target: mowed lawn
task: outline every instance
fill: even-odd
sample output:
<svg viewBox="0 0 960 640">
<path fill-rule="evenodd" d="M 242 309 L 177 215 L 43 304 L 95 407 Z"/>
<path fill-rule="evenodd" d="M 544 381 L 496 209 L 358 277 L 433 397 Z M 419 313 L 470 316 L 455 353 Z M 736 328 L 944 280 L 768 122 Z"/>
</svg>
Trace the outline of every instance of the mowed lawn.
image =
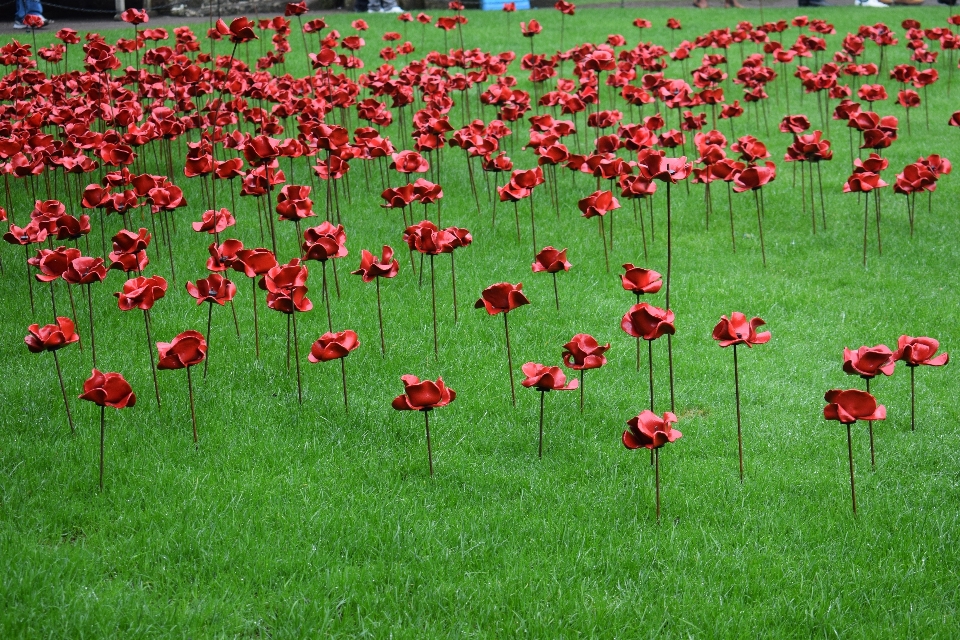
<svg viewBox="0 0 960 640">
<path fill-rule="evenodd" d="M 77 433 L 68 431 L 52 356 L 29 354 L 22 340 L 31 322 L 51 322 L 49 289 L 35 282 L 36 316 L 31 315 L 21 247 L 2 245 L 0 351 L 6 380 L 0 391 L 0 633 L 4 637 L 531 637 L 956 637 L 960 575 L 960 446 L 955 365 L 916 371 L 917 429 L 910 431 L 910 377 L 905 366 L 870 387 L 889 414 L 875 425 L 876 467 L 871 470 L 866 424 L 853 426 L 859 516 L 851 513 L 845 428 L 823 419 L 824 391 L 864 384 L 841 370 L 843 347 L 896 343 L 901 334 L 933 336 L 951 353 L 960 346 L 957 175 L 943 176 L 931 201 L 918 197 L 916 231 L 911 238 L 904 197 L 883 189 L 883 257 L 878 256 L 872 207 L 868 266 L 862 267 L 863 200 L 841 189 L 852 168 L 847 133 L 838 121 L 829 123 L 836 157 L 822 166 L 827 228 L 814 234 L 784 152 L 791 139 L 776 128 L 786 112 L 782 88 L 770 91 L 769 132 L 749 108 L 735 128 L 765 141 L 779 167 L 776 181 L 764 188 L 767 267 L 762 266 L 754 196 L 733 194 L 737 252 L 732 254 L 725 188 L 714 188 L 714 215 L 706 229 L 702 185 L 673 187 L 675 401 L 682 439 L 661 450 L 662 520 L 654 519 L 654 472 L 645 451 L 627 451 L 619 441 L 627 420 L 649 406 L 645 352 L 636 371 L 635 344 L 618 325 L 635 298 L 619 286 L 619 265 L 628 262 L 666 272 L 666 198 L 655 197 L 655 237 L 647 260 L 629 200 L 617 214 L 608 273 L 595 221 L 582 219 L 576 202 L 597 189 L 593 178 L 561 170 L 559 220 L 542 186 L 536 194 L 537 243 L 568 249 L 572 270 L 558 275 L 561 310 L 556 311 L 551 276 L 533 273 L 528 204 L 520 203 L 520 242 L 510 205 L 499 205 L 494 229 L 484 179 L 477 174 L 481 215 L 476 212 L 463 153 L 454 147 L 444 155 L 442 223 L 471 229 L 475 242 L 455 255 L 459 321 L 454 324 L 449 256 L 435 260 L 440 354 L 434 358 L 429 271 L 420 286 L 400 236 L 399 212 L 381 209 L 379 173 L 355 162 L 343 215 L 349 255 L 338 262 L 339 298 L 331 285 L 333 328 L 356 330 L 363 345 L 345 361 L 351 404 L 345 414 L 338 363 L 308 364 L 309 345 L 327 329 L 318 263 L 309 263 L 312 311 L 298 316 L 305 402 L 298 404 L 294 367 L 287 368 L 286 318 L 260 304 L 261 359 L 255 360 L 250 280 L 234 271 L 241 338 L 237 339 L 229 309 L 214 308 L 208 377 L 193 371 L 200 444 L 193 447 L 185 372 L 159 371 L 163 410 L 157 412 L 141 313 L 120 313 L 112 296 L 125 279 L 119 272 L 93 287 L 99 369 L 123 372 L 139 396 L 136 408 L 107 412 L 105 490 L 97 491 L 99 409 L 71 399 Z M 564 44 L 604 41 L 609 33 L 669 45 L 759 15 L 756 11 L 588 10 L 566 19 Z M 176 213 L 176 278 L 153 310 L 153 340 L 168 341 L 184 329 L 206 330 L 207 306 L 196 306 L 183 284 L 204 277 L 209 237 L 189 229 L 206 208 L 199 184 L 182 176 L 182 159 L 173 177 L 191 204 Z M 900 138 L 886 151 L 888 184 L 906 164 L 936 152 L 956 161 L 960 130 L 947 127 L 960 87 L 948 96 L 946 59 L 930 92 L 929 129 L 922 108 L 913 111 L 909 136 L 893 80 L 883 79 L 892 98 L 873 107 L 901 119 Z M 579 413 L 577 392 L 547 394 L 543 459 L 537 459 L 538 393 L 518 386 L 525 361 L 559 365 L 562 345 L 581 331 L 611 344 L 608 365 L 585 376 L 586 407 Z M 553 10 L 512 14 L 467 12 L 465 46 L 519 54 L 509 71 L 530 88 L 518 57 L 530 49 L 517 24 L 534 16 L 545 25 L 535 50 L 556 51 L 561 15 Z M 732 355 L 710 339 L 716 321 L 733 310 L 763 317 L 773 335 L 769 344 L 739 351 L 746 477 L 739 481 Z M 886 55 L 886 67 L 909 60 L 900 23 L 906 17 L 945 27 L 946 7 L 881 12 L 836 8 L 811 12 L 836 24 L 828 52 L 863 22 L 887 21 L 901 40 Z M 431 414 L 435 475 L 429 477 L 422 417 L 390 407 L 405 373 L 444 381 L 458 393 L 454 403 Z M 486 285 L 521 281 L 532 304 L 509 313 L 518 405 L 511 406 L 502 320 L 472 307 Z M 380 354 L 374 286 L 350 275 L 365 248 L 377 253 L 384 243 L 396 248 L 401 274 L 381 283 L 387 350 Z M 79 297 L 77 327 L 86 344 L 59 352 L 68 392 L 75 399 L 91 370 L 85 302 Z M 224 234 L 262 247 L 255 204 L 237 198 L 238 225 Z M 392 16 L 369 16 L 363 58 L 374 69 L 383 31 L 404 29 Z M 654 342 L 657 412 L 669 410 L 666 340 Z M 518 122 L 506 149 L 518 168 L 535 167 L 525 122 Z M 443 47 L 442 31 L 412 23 L 407 34 L 420 54 Z M 798 81 L 789 76 L 790 105 L 821 128 L 814 95 L 801 100 Z M 154 237 L 147 272 L 170 278 L 165 246 Z M 293 225 L 277 222 L 281 261 L 297 256 Z M 11 181 L 17 222 L 24 222 L 32 205 L 22 184 Z M 300 37 L 294 31 L 289 73 L 308 74 Z M 354 16 L 340 14 L 327 19 L 344 36 Z M 300 158 L 294 171 L 289 183 L 305 184 L 308 164 Z M 64 283 L 58 283 L 58 310 L 70 309 Z M 641 14 L 655 25 L 641 33 L 630 23 Z M 90 250 L 100 255 L 99 225 L 95 217 Z M 324 214 L 323 189 L 314 196 L 318 225 Z M 152 228 L 149 212 L 136 211 L 132 222 Z M 663 25 L 673 15 L 684 23 L 674 36 Z M 603 108 L 628 109 L 603 91 Z M 724 84 L 728 99 L 743 98 L 739 86 Z M 741 51 L 733 47 L 729 73 L 740 67 Z M 879 61 L 878 48 L 868 42 L 866 61 Z M 455 128 L 464 120 L 458 105 L 449 112 Z M 106 38 L 130 37 L 132 29 L 117 29 Z M 765 9 L 766 20 L 793 15 Z M 111 215 L 108 236 L 121 226 Z"/>
</svg>

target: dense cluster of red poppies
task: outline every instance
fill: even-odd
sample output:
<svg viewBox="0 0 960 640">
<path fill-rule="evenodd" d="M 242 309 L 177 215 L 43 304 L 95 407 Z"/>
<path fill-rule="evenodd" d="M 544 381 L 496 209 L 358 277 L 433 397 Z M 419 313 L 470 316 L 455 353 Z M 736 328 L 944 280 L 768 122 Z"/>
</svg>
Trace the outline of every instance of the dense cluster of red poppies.
<svg viewBox="0 0 960 640">
<path fill-rule="evenodd" d="M 0 47 L 0 61 L 11 70 L 0 82 L 0 157 L 4 165 L 6 242 L 23 247 L 31 309 L 36 314 L 33 281 L 48 284 L 55 323 L 31 326 L 25 340 L 30 351 L 53 353 L 70 427 L 73 423 L 57 350 L 77 342 L 75 288 L 86 295 L 92 371 L 80 397 L 102 407 L 133 407 L 137 397 L 119 373 L 97 371 L 92 286 L 118 270 L 128 277 L 115 294 L 120 311 L 142 310 L 158 410 L 161 400 L 156 370 L 186 369 L 195 442 L 198 438 L 191 367 L 208 362 L 213 308 L 229 305 L 240 334 L 231 269 L 250 278 L 256 351 L 260 355 L 258 300 L 286 316 L 292 329 L 299 395 L 302 401 L 297 315 L 314 307 L 308 296 L 309 261 L 321 263 L 321 292 L 330 330 L 311 345 L 308 362 L 340 361 L 345 409 L 348 403 L 345 358 L 361 344 L 354 330 L 334 331 L 327 272 L 329 261 L 338 295 L 337 262 L 348 255 L 344 202 L 350 202 L 350 177 L 360 170 L 367 185 L 379 174 L 384 209 L 399 210 L 412 273 L 430 263 L 435 354 L 438 350 L 434 260 L 449 254 L 456 323 L 455 251 L 474 242 L 468 229 L 441 226 L 444 164 L 459 161 L 447 146 L 462 150 L 478 215 L 483 215 L 475 174 L 479 170 L 494 194 L 490 224 L 496 224 L 497 202 L 513 202 L 518 243 L 522 240 L 518 202 L 529 201 L 533 271 L 553 275 L 556 307 L 561 309 L 557 273 L 571 269 L 566 250 L 537 244 L 534 195 L 544 192 L 559 219 L 562 210 L 557 167 L 595 178 L 596 188 L 577 203 L 583 218 L 597 218 L 604 255 L 614 246 L 614 213 L 626 197 L 638 212 L 644 255 L 654 238 L 653 197 L 661 184 L 666 192 L 666 275 L 625 263 L 621 285 L 637 297 L 620 324 L 636 340 L 639 371 L 642 339 L 648 342 L 650 408 L 629 421 L 622 441 L 627 448 L 650 448 L 657 471 L 657 507 L 659 516 L 659 447 L 680 437 L 674 413 L 654 414 L 653 341 L 667 335 L 671 410 L 674 404 L 672 342 L 675 316 L 669 305 L 672 270 L 671 186 L 686 181 L 704 185 L 705 223 L 713 212 L 712 184 L 727 183 L 732 249 L 736 251 L 732 193 L 753 193 L 763 261 L 763 188 L 778 177 L 766 144 L 753 135 L 736 135 L 734 122 L 746 113 L 739 99 L 729 100 L 730 80 L 741 87 L 758 132 L 767 119 L 772 93 L 788 107 L 792 91 L 816 95 L 820 131 L 803 114 L 787 115 L 778 128 L 793 137 L 783 160 L 800 165 L 801 200 L 817 233 L 814 169 L 835 156 L 828 134 L 831 119 L 848 125 L 852 170 L 843 191 L 874 194 L 879 252 L 882 173 L 889 165 L 881 153 L 899 137 L 899 118 L 871 110 L 890 99 L 880 79 L 885 71 L 900 86 L 895 103 L 906 112 L 928 102 L 928 89 L 939 81 L 935 43 L 945 52 L 952 80 L 953 54 L 960 44 L 951 26 L 923 28 L 913 19 L 902 23 L 912 63 L 885 69 L 885 51 L 900 39 L 882 22 L 847 35 L 830 58 L 825 36 L 836 33 L 832 24 L 805 18 L 713 30 L 670 47 L 641 42 L 632 47 L 618 34 L 551 54 L 536 51 L 537 20 L 519 23 L 531 49 L 518 61 L 533 95 L 510 72 L 518 54 L 464 48 L 464 6 L 451 1 L 449 16 L 399 14 L 404 33 L 385 32 L 379 56 L 385 64 L 364 72 L 365 20 L 352 21 L 353 34 L 343 35 L 318 18 L 303 22 L 306 4 L 290 3 L 284 15 L 255 23 L 243 17 L 207 30 L 208 51 L 189 27 L 166 29 L 141 29 L 149 15 L 133 8 L 123 14 L 135 37 L 110 43 L 101 36 L 62 29 L 55 36 L 62 43 L 38 49 L 14 40 Z M 166 245 L 166 276 L 176 281 L 175 220 L 189 206 L 176 178 L 181 172 L 202 194 L 192 231 L 213 236 L 206 267 L 210 275 L 185 284 L 197 304 L 208 303 L 207 332 L 188 330 L 154 348 L 150 311 L 167 290 L 168 278 L 144 274 Z M 563 364 L 580 376 L 569 382 L 560 367 L 526 362 L 522 386 L 541 391 L 540 454 L 543 442 L 543 398 L 548 391 L 579 389 L 583 410 L 583 372 L 604 366 L 609 346 L 582 332 L 563 345 Z M 844 369 L 868 379 L 902 359 L 911 367 L 946 364 L 932 339 L 903 337 L 896 353 L 878 348 L 846 353 Z M 756 331 L 764 322 L 737 312 L 722 318 L 712 336 L 724 347 L 733 345 L 741 480 L 743 459 L 736 346 L 765 343 L 771 334 Z M 916 194 L 933 192 L 952 164 L 935 154 L 905 167 L 895 178 L 894 191 L 907 197 L 912 232 Z M 424 411 L 432 474 L 428 411 L 451 403 L 457 395 L 443 383 L 403 375 L 405 393 L 393 400 L 394 409 Z M 512 399 L 516 404 L 508 314 L 529 302 L 520 284 L 499 283 L 486 288 L 474 306 L 503 317 Z M 884 419 L 884 410 L 866 391 L 828 391 L 825 416 L 846 424 Z M 392 246 L 384 245 L 379 257 L 364 249 L 355 275 L 376 284 L 381 352 L 386 352 L 379 281 L 400 271 Z M 458 35 L 460 47 L 416 55 L 405 30 L 412 20 Z M 222 235 L 249 222 L 237 216 L 235 188 L 256 203 L 262 245 L 254 248 Z M 524 117 L 537 166 L 518 169 L 509 155 Z M 300 46 L 314 71 L 300 78 L 286 72 L 287 57 Z M 16 210 L 11 193 L 19 185 L 36 204 L 28 216 Z M 55 287 L 66 286 L 73 318 L 59 315 Z M 282 247 L 277 222 L 296 227 L 296 247 Z M 150 210 L 153 229 L 133 228 L 131 212 Z M 91 215 L 100 223 L 100 257 L 91 255 Z M 304 229 L 322 190 L 324 222 Z M 639 300 L 663 288 L 667 297 L 663 308 Z M 118 215 L 122 227 L 108 243 L 105 219 Z M 731 75 L 730 48 L 739 46 L 742 65 Z M 575 5 L 559 0 L 555 6 L 564 18 L 575 15 Z M 866 265 L 869 201 L 865 196 L 863 259 Z M 869 157 L 854 157 L 854 130 Z M 866 61 L 868 41 L 877 45 L 878 61 Z M 699 48 L 704 55 L 692 71 L 686 65 Z M 82 66 L 70 66 L 70 52 L 79 49 Z M 301 43 L 289 42 L 295 17 Z M 679 20 L 668 20 L 671 36 L 682 29 Z M 827 227 L 820 181 L 821 227 Z M 790 28 L 798 31 L 793 44 L 783 42 Z M 722 119 L 729 121 L 729 137 L 717 129 Z M 644 30 L 652 24 L 638 17 L 632 25 Z M 665 75 L 668 65 L 690 80 Z M 960 111 L 948 123 L 960 127 Z"/>
</svg>

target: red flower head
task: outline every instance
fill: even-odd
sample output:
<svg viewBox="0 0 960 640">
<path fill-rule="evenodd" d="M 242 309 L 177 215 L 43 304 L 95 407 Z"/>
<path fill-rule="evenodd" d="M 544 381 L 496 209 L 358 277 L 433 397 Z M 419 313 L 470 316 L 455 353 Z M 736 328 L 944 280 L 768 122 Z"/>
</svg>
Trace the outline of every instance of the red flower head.
<svg viewBox="0 0 960 640">
<path fill-rule="evenodd" d="M 575 370 L 584 370 L 603 367 L 607 361 L 604 354 L 610 347 L 609 343 L 601 347 L 594 337 L 588 334 L 575 334 L 570 341 L 564 345 L 562 355 L 565 366 Z"/>
<path fill-rule="evenodd" d="M 44 27 L 45 22 L 43 17 L 35 14 L 26 14 L 23 19 L 23 24 L 32 29 L 40 29 Z"/>
<path fill-rule="evenodd" d="M 221 233 L 226 229 L 235 225 L 237 220 L 225 207 L 218 210 L 220 211 L 208 210 L 203 213 L 201 221 L 192 223 L 193 231 L 200 232 L 205 232 L 211 234 Z"/>
<path fill-rule="evenodd" d="M 56 317 L 56 324 L 49 324 L 41 327 L 37 324 L 31 324 L 28 328 L 29 333 L 25 336 L 24 340 L 30 352 L 39 353 L 46 351 L 54 351 L 78 341 L 80 336 L 76 333 L 73 321 L 66 317 Z"/>
<path fill-rule="evenodd" d="M 572 2 L 567 2 L 564 0 L 558 0 L 554 5 L 555 9 L 566 15 L 575 15 L 575 6 Z"/>
<path fill-rule="evenodd" d="M 630 336 L 651 341 L 667 334 L 675 334 L 674 319 L 674 313 L 670 310 L 664 310 L 644 302 L 635 305 L 622 317 L 621 328 Z"/>
<path fill-rule="evenodd" d="M 674 30 L 678 30 L 682 28 L 681 22 L 674 18 L 668 18 L 666 25 L 669 29 Z"/>
<path fill-rule="evenodd" d="M 230 281 L 224 278 L 218 273 L 214 273 L 203 279 L 198 279 L 195 285 L 191 282 L 186 282 L 186 288 L 189 294 L 196 299 L 198 305 L 204 302 L 216 303 L 222 306 L 233 299 L 236 293 L 236 286 Z"/>
<path fill-rule="evenodd" d="M 898 349 L 893 355 L 894 361 L 903 361 L 909 368 L 921 365 L 940 366 L 947 364 L 950 356 L 946 353 L 935 356 L 939 346 L 939 342 L 933 338 L 925 337 L 911 337 L 903 334 L 898 340 Z"/>
<path fill-rule="evenodd" d="M 849 177 L 843 188 L 843 193 L 856 192 L 869 192 L 875 189 L 887 186 L 886 182 L 882 180 L 878 174 L 868 171 L 864 171 L 855 173 Z"/>
<path fill-rule="evenodd" d="M 199 331 L 189 330 L 179 334 L 169 343 L 158 342 L 157 347 L 159 355 L 159 360 L 157 364 L 157 369 L 179 369 L 196 365 L 204 361 L 207 353 L 207 344 L 203 335 Z"/>
<path fill-rule="evenodd" d="M 528 23 L 521 22 L 520 25 L 522 36 L 531 38 L 542 32 L 542 27 L 535 19 L 531 19 Z"/>
<path fill-rule="evenodd" d="M 659 448 L 682 437 L 682 433 L 671 427 L 677 421 L 677 417 L 672 412 L 665 412 L 662 418 L 651 411 L 645 410 L 637 416 L 627 421 L 629 428 L 623 432 L 622 441 L 626 448 L 631 449 L 646 448 L 651 450 Z"/>
<path fill-rule="evenodd" d="M 760 317 L 754 317 L 748 322 L 745 315 L 740 312 L 732 312 L 729 320 L 724 314 L 713 330 L 712 338 L 720 343 L 721 348 L 739 344 L 745 344 L 749 347 L 767 343 L 771 336 L 770 331 L 757 333 L 756 329 L 766 324 Z"/>
<path fill-rule="evenodd" d="M 740 138 L 731 146 L 731 150 L 741 154 L 741 159 L 747 162 L 753 162 L 770 157 L 770 154 L 764 144 L 753 136 L 748 135 Z"/>
<path fill-rule="evenodd" d="M 428 162 L 417 152 L 407 150 L 392 154 L 392 161 L 390 168 L 394 169 L 401 173 L 425 173 L 429 168 Z"/>
<path fill-rule="evenodd" d="M 268 273 L 272 268 L 276 267 L 278 263 L 275 256 L 269 249 L 263 248 L 256 248 L 254 249 L 242 249 L 236 252 L 236 257 L 231 266 L 236 270 L 244 273 L 251 278 Z"/>
<path fill-rule="evenodd" d="M 304 1 L 295 3 L 287 3 L 285 10 L 284 15 L 288 17 L 295 16 L 299 16 L 305 14 L 308 10 L 307 5 L 305 0 Z"/>
<path fill-rule="evenodd" d="M 686 162 L 686 157 L 674 158 L 668 158 L 655 153 L 647 153 L 643 159 L 638 162 L 639 173 L 647 180 L 657 180 L 674 184 L 687 178 L 692 170 L 692 163 Z"/>
<path fill-rule="evenodd" d="M 889 376 L 894 373 L 895 365 L 895 360 L 891 351 L 887 346 L 882 344 L 874 347 L 868 347 L 864 346 L 855 351 L 844 348 L 844 356 L 843 368 L 844 372 L 850 375 L 859 375 L 865 379 L 873 378 L 880 373 Z"/>
<path fill-rule="evenodd" d="M 78 257 L 71 261 L 69 265 L 62 275 L 63 279 L 71 284 L 89 284 L 103 281 L 106 276 L 106 270 L 103 259 L 98 257 Z"/>
<path fill-rule="evenodd" d="M 132 8 L 124 11 L 120 14 L 121 21 L 136 25 L 147 23 L 149 20 L 149 16 L 145 10 Z"/>
<path fill-rule="evenodd" d="M 884 405 L 878 405 L 874 396 L 863 391 L 853 389 L 847 390 L 834 389 L 827 392 L 824 397 L 829 404 L 824 408 L 824 418 L 828 420 L 837 420 L 843 424 L 851 424 L 859 420 L 873 421 L 886 419 L 886 411 Z"/>
<path fill-rule="evenodd" d="M 254 23 L 244 17 L 233 19 L 225 33 L 221 28 L 221 24 L 225 26 L 222 20 L 217 20 L 217 29 L 224 35 L 228 35 L 231 42 L 235 44 L 240 44 L 258 39 L 253 29 Z"/>
<path fill-rule="evenodd" d="M 884 86 L 880 84 L 863 84 L 858 90 L 858 97 L 863 101 L 870 102 L 886 100 L 888 97 Z"/>
<path fill-rule="evenodd" d="M 407 410 L 426 411 L 445 406 L 456 399 L 456 392 L 445 385 L 441 377 L 435 382 L 426 379 L 422 381 L 414 375 L 407 374 L 400 377 L 405 387 L 404 394 L 396 397 L 392 403 L 392 407 L 397 410 Z"/>
<path fill-rule="evenodd" d="M 208 247 L 209 257 L 206 265 L 208 270 L 214 272 L 222 272 L 233 266 L 239 251 L 243 250 L 243 245 L 241 241 L 234 239 L 228 239 L 218 246 L 215 242 Z"/>
<path fill-rule="evenodd" d="M 334 333 L 330 332 L 325 333 L 312 345 L 308 360 L 313 363 L 325 362 L 346 357 L 350 352 L 360 346 L 357 334 L 352 329 Z"/>
<path fill-rule="evenodd" d="M 31 220 L 31 222 L 22 228 L 15 225 L 11 224 L 7 233 L 4 234 L 3 239 L 10 244 L 25 245 L 36 243 L 40 243 L 47 239 L 48 233 L 46 229 L 41 227 L 35 220 Z"/>
<path fill-rule="evenodd" d="M 103 373 L 93 368 L 91 377 L 84 382 L 83 389 L 84 393 L 78 399 L 90 401 L 102 407 L 111 407 L 119 409 L 135 406 L 136 396 L 133 392 L 131 387 L 121 374 L 113 372 Z"/>
<path fill-rule="evenodd" d="M 733 191 L 740 193 L 746 191 L 759 189 L 776 178 L 776 165 L 772 162 L 767 161 L 764 166 L 756 165 L 752 165 L 747 167 L 741 171 L 734 177 L 733 184 Z"/>
<path fill-rule="evenodd" d="M 779 126 L 780 131 L 783 133 L 801 134 L 809 129 L 811 125 L 808 119 L 805 115 L 788 115 L 783 118 Z"/>
<path fill-rule="evenodd" d="M 382 249 L 382 256 L 378 261 L 373 254 L 366 250 L 361 250 L 361 262 L 359 267 L 356 271 L 350 272 L 354 275 L 361 275 L 363 282 L 369 282 L 379 277 L 393 278 L 397 275 L 399 268 L 399 264 L 397 260 L 393 258 L 393 250 L 389 245 L 384 245 Z"/>
<path fill-rule="evenodd" d="M 590 218 L 596 216 L 602 216 L 609 212 L 620 208 L 620 204 L 611 191 L 597 191 L 578 202 L 578 206 L 582 213 L 583 217 Z"/>
<path fill-rule="evenodd" d="M 61 246 L 56 249 L 43 249 L 39 250 L 37 256 L 28 260 L 28 263 L 38 268 L 41 273 L 35 274 L 36 279 L 41 282 L 49 282 L 60 278 L 64 272 L 69 266 L 73 259 L 81 257 L 81 253 L 78 249 Z"/>
<path fill-rule="evenodd" d="M 134 308 L 145 310 L 151 309 L 156 301 L 165 295 L 168 286 L 164 278 L 157 275 L 150 277 L 134 277 L 123 284 L 122 291 L 113 293 L 118 299 L 119 310 L 128 311 Z"/>
<path fill-rule="evenodd" d="M 285 313 L 293 313 L 294 311 L 305 312 L 312 309 L 312 302 L 306 298 L 308 271 L 298 258 L 293 258 L 289 263 L 273 267 L 266 273 L 259 286 L 268 292 L 267 299 L 267 304 L 269 308 Z"/>
<path fill-rule="evenodd" d="M 632 292 L 638 296 L 642 294 L 654 294 L 660 291 L 663 283 L 661 274 L 655 271 L 642 268 L 636 267 L 631 263 L 627 263 L 622 266 L 625 271 L 621 276 L 621 282 L 623 289 Z"/>
<path fill-rule="evenodd" d="M 516 6 L 515 2 L 508 2 L 503 4 L 502 11 L 507 12 L 515 12 L 516 10 Z"/>
<path fill-rule="evenodd" d="M 572 265 L 566 260 L 566 255 L 567 249 L 558 250 L 551 246 L 548 246 L 540 251 L 535 257 L 532 267 L 533 272 L 539 272 L 556 273 L 560 271 L 569 271 Z"/>
<path fill-rule="evenodd" d="M 263 165 L 268 163 L 279 156 L 279 142 L 271 137 L 264 135 L 254 137 L 250 138 L 243 148 L 243 154 L 249 164 L 253 165 Z"/>
<path fill-rule="evenodd" d="M 320 225 L 307 229 L 304 233 L 303 249 L 307 260 L 325 261 L 329 259 L 342 258 L 349 254 L 345 246 L 346 239 L 345 228 L 341 225 L 333 226 L 330 222 L 326 221 Z"/>
<path fill-rule="evenodd" d="M 475 304 L 475 308 L 484 308 L 491 315 L 508 312 L 520 306 L 530 303 L 522 291 L 522 282 L 515 285 L 507 283 L 499 283 L 487 287 L 482 293 L 482 297 Z"/>
<path fill-rule="evenodd" d="M 579 387 L 579 381 L 575 379 L 567 383 L 566 376 L 559 367 L 550 367 L 540 364 L 532 362 L 527 362 L 522 367 L 523 372 L 527 377 L 520 383 L 525 387 L 532 387 L 539 391 L 546 392 L 556 390 L 573 390 Z"/>
<path fill-rule="evenodd" d="M 417 224 L 410 226 L 404 231 L 403 238 L 410 248 L 426 255 L 435 255 L 452 252 L 453 235 L 445 230 L 441 231 L 430 220 L 424 220 Z"/>
</svg>

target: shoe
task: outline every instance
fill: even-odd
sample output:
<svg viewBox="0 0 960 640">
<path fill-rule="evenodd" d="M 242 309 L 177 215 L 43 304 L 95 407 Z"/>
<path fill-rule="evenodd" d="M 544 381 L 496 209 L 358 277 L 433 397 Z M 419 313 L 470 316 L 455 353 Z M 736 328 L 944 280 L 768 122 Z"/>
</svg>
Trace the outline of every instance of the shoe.
<svg viewBox="0 0 960 640">
<path fill-rule="evenodd" d="M 49 26 L 54 24 L 55 22 L 54 20 L 46 19 L 44 17 L 44 21 L 42 25 L 37 29 L 43 29 Z"/>
<path fill-rule="evenodd" d="M 13 24 L 13 28 L 16 29 L 26 29 L 27 27 L 23 22 L 15 21 Z"/>
<path fill-rule="evenodd" d="M 403 13 L 405 11 L 399 6 L 395 6 L 392 8 L 384 11 L 384 13 L 388 13 L 395 14 Z"/>
<path fill-rule="evenodd" d="M 856 6 L 860 7 L 877 8 L 887 8 L 887 5 L 877 0 L 857 0 Z"/>
<path fill-rule="evenodd" d="M 368 9 L 367 13 L 370 14 L 380 13 L 380 11 L 378 10 L 372 9 Z"/>
</svg>

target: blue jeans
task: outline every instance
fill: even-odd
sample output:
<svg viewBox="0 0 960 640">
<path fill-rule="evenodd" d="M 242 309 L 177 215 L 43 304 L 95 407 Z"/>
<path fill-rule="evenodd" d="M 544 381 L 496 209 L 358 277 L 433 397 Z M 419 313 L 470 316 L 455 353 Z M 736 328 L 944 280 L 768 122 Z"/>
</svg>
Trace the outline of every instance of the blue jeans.
<svg viewBox="0 0 960 640">
<path fill-rule="evenodd" d="M 34 15 L 43 16 L 43 11 L 41 3 L 39 0 L 16 0 L 15 15 L 15 21 L 22 23 L 26 15 Z"/>
</svg>

